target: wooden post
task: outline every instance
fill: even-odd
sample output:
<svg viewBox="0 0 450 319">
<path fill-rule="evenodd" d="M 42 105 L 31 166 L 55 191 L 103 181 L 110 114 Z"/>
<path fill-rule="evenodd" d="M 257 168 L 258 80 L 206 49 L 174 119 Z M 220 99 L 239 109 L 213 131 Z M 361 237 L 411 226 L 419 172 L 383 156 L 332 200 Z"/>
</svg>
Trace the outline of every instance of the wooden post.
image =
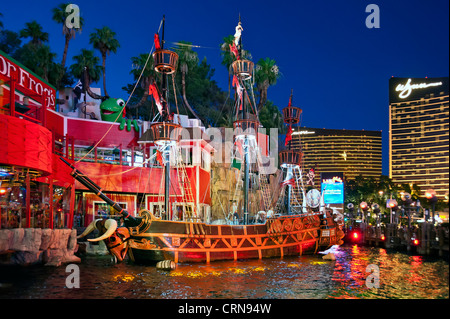
<svg viewBox="0 0 450 319">
<path fill-rule="evenodd" d="M 51 175 L 50 179 L 49 190 L 49 228 L 52 229 L 54 228 L 54 224 L 53 207 L 53 178 Z"/>
<path fill-rule="evenodd" d="M 31 222 L 31 216 L 30 199 L 31 195 L 30 186 L 30 176 L 29 171 L 27 171 L 26 182 L 26 228 L 30 228 Z"/>
<path fill-rule="evenodd" d="M 442 257 L 443 255 L 444 239 L 445 233 L 444 228 L 443 226 L 439 226 L 438 230 L 439 246 L 439 256 Z"/>
<path fill-rule="evenodd" d="M 421 254 L 425 254 L 426 252 L 426 238 L 427 222 L 425 222 L 421 224 L 420 231 L 420 236 L 421 240 L 420 244 L 421 248 Z"/>
<path fill-rule="evenodd" d="M 122 165 L 123 165 L 123 161 L 122 157 L 123 155 L 123 151 L 122 144 L 120 144 L 119 153 L 119 164 Z"/>
<path fill-rule="evenodd" d="M 411 231 L 409 227 L 408 227 L 406 232 L 407 236 L 406 241 L 407 251 L 410 251 L 411 249 Z"/>
<path fill-rule="evenodd" d="M 69 187 L 71 187 L 70 204 L 69 213 L 68 228 L 71 229 L 73 228 L 74 209 L 75 203 L 75 182 Z"/>
<path fill-rule="evenodd" d="M 68 158 L 69 158 L 69 151 L 68 153 L 69 147 L 69 138 L 67 134 L 66 134 L 64 138 L 65 140 L 65 157 Z"/>
</svg>

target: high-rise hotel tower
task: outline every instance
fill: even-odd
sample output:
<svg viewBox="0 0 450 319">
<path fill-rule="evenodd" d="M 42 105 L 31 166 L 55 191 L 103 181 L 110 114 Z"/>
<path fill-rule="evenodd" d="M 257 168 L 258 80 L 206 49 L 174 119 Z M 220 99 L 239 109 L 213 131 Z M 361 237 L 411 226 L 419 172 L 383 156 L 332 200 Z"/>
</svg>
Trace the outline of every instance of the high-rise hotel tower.
<svg viewBox="0 0 450 319">
<path fill-rule="evenodd" d="M 359 176 L 379 178 L 382 173 L 382 131 L 327 129 L 300 127 L 294 130 L 293 134 L 292 144 L 293 148 L 303 151 L 303 167 L 306 172 L 312 168 L 316 170 L 316 176 L 315 181 L 316 185 L 320 185 L 320 174 L 339 172 L 343 173 L 346 180 L 352 180 Z"/>
<path fill-rule="evenodd" d="M 427 189 L 434 189 L 439 198 L 443 199 L 449 190 L 449 78 L 400 78 L 392 77 L 389 82 L 389 175 L 395 183 L 417 184 L 421 188 L 422 197 Z"/>
</svg>

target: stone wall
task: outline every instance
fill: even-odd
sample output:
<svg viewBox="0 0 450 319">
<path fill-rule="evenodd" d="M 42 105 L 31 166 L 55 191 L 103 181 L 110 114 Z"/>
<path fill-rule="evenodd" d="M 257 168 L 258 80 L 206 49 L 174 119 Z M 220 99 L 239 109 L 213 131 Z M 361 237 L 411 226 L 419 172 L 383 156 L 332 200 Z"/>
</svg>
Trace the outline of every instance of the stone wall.
<svg viewBox="0 0 450 319">
<path fill-rule="evenodd" d="M 66 229 L 54 229 L 28 228 L 17 228 L 15 229 L 0 229 L 0 264 L 17 265 L 27 265 L 42 264 L 52 266 L 59 266 L 65 263 L 78 263 L 82 260 L 74 255 L 78 248 L 76 235 L 77 236 L 76 230 Z"/>
</svg>

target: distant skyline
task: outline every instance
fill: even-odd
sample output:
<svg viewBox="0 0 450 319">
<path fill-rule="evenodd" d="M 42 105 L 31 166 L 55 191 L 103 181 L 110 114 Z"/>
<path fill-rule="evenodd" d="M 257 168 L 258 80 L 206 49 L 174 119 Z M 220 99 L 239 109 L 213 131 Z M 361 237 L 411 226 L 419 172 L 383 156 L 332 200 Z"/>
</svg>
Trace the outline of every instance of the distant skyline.
<svg viewBox="0 0 450 319">
<path fill-rule="evenodd" d="M 302 126 L 321 128 L 359 130 L 381 130 L 383 139 L 383 174 L 388 175 L 389 77 L 447 77 L 449 68 L 449 4 L 448 0 L 414 1 L 399 0 L 387 1 L 366 1 L 354 0 L 338 1 L 326 0 L 318 2 L 290 1 L 265 2 L 257 1 L 182 1 L 176 0 L 168 2 L 148 1 L 83 1 L 71 1 L 79 6 L 84 22 L 83 32 L 70 41 L 66 65 L 72 65 L 72 56 L 79 54 L 82 48 L 93 48 L 89 43 L 89 35 L 96 28 L 107 26 L 117 33 L 117 37 L 121 45 L 116 54 L 112 53 L 106 60 L 107 84 L 109 96 L 128 99 L 122 88 L 133 81 L 131 57 L 149 52 L 163 15 L 166 16 L 165 38 L 167 47 L 180 40 L 189 41 L 201 48 L 194 48 L 201 60 L 204 56 L 215 71 L 214 79 L 224 91 L 228 91 L 228 70 L 220 64 L 220 45 L 224 37 L 234 34 L 240 13 L 244 30 L 242 36 L 245 49 L 250 51 L 256 64 L 260 58 L 270 57 L 276 61 L 282 75 L 275 86 L 269 88 L 267 97 L 281 109 L 287 106 L 291 88 L 294 92 L 293 105 L 303 109 Z M 28 22 L 35 20 L 43 26 L 44 31 L 49 33 L 49 44 L 53 52 L 57 53 L 56 61 L 61 61 L 64 43 L 61 26 L 52 20 L 51 10 L 63 1 L 7 1 L 1 8 L 3 28 L 18 32 Z M 365 8 L 372 3 L 378 5 L 380 12 L 380 28 L 367 28 L 365 22 L 368 15 Z M 94 86 L 102 87 L 101 82 Z"/>
</svg>

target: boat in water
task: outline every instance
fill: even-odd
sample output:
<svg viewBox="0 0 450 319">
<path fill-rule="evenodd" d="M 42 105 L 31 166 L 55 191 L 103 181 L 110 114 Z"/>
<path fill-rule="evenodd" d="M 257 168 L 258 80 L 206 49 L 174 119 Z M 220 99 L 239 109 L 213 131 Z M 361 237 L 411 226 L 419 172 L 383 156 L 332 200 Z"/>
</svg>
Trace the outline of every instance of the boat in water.
<svg viewBox="0 0 450 319">
<path fill-rule="evenodd" d="M 287 140 L 285 149 L 279 152 L 280 170 L 276 197 L 267 185 L 269 179 L 259 161 L 258 132 L 260 125 L 257 108 L 252 98 L 253 90 L 254 62 L 242 57 L 241 21 L 236 30 L 234 43 L 229 47 L 235 58 L 231 66 L 236 99 L 234 107 L 234 142 L 239 152 L 240 168 L 236 192 L 242 195 L 232 199 L 234 209 L 224 219 L 214 220 L 200 213 L 189 182 L 179 150 L 179 144 L 183 127 L 170 116 L 165 78 L 176 72 L 178 57 L 177 53 L 164 49 L 164 40 L 156 45 L 153 55 L 154 69 L 163 77 L 161 90 L 152 88 L 153 92 L 157 92 L 158 120 L 153 122 L 140 139 L 140 143 L 153 143 L 158 149 L 155 155 L 164 168 L 164 211 L 156 213 L 146 209 L 139 210 L 138 216 L 132 216 L 120 205 L 103 193 L 101 188 L 69 162 L 60 158 L 73 169 L 71 176 L 110 205 L 122 216 L 121 222 L 114 219 L 95 219 L 78 238 L 84 237 L 96 229 L 101 235 L 88 241 L 104 241 L 109 251 L 117 261 L 122 261 L 128 256 L 133 262 L 146 264 L 167 260 L 177 263 L 192 262 L 206 263 L 219 260 L 232 260 L 277 257 L 317 253 L 334 245 L 340 245 L 344 236 L 340 214 L 326 207 L 319 191 L 313 189 L 306 193 L 302 173 L 302 152 L 291 148 L 291 142 Z M 249 189 L 251 182 L 250 172 L 258 172 L 264 211 L 250 212 Z M 180 215 L 174 214 L 170 208 L 171 180 L 175 170 L 184 202 L 183 210 Z M 289 125 L 288 138 L 293 126 L 300 122 L 301 109 L 292 106 L 292 92 L 288 107 L 283 109 L 284 121 Z M 207 184 L 211 181 L 199 181 Z"/>
</svg>

